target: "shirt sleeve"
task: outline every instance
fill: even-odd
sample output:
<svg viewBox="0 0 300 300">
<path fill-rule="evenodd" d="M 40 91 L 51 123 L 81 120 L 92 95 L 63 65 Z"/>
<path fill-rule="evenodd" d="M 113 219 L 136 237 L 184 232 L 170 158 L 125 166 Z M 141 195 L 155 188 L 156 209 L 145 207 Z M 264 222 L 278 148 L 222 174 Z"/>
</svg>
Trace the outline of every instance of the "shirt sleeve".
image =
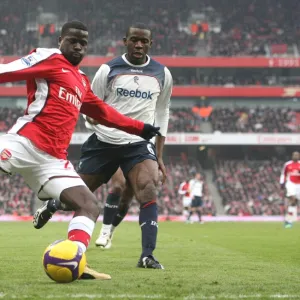
<svg viewBox="0 0 300 300">
<path fill-rule="evenodd" d="M 101 99 L 105 99 L 106 96 L 107 82 L 108 75 L 110 71 L 110 67 L 108 66 L 109 65 L 103 64 L 99 69 L 95 75 L 95 76 L 92 82 L 91 87 L 95 95 L 99 97 Z"/>
<path fill-rule="evenodd" d="M 102 100 L 95 95 L 91 89 L 90 85 L 88 84 L 88 90 L 82 105 L 81 108 L 81 113 L 82 113 L 96 120 L 101 124 L 105 126 L 119 129 L 131 134 L 140 135 L 144 127 L 144 123 L 138 120 L 135 120 L 124 115 L 120 113 L 112 107 L 107 104 Z M 88 78 L 86 78 L 87 82 L 88 82 Z"/>
<path fill-rule="evenodd" d="M 158 100 L 156 106 L 155 121 L 155 125 L 160 127 L 160 131 L 162 135 L 162 136 L 166 136 L 168 128 L 169 116 L 170 98 L 171 96 L 173 83 L 172 76 L 169 70 L 165 66 L 165 77 L 163 90 L 161 92 L 158 98 Z"/>
<path fill-rule="evenodd" d="M 287 164 L 285 164 L 282 170 L 280 177 L 280 184 L 284 184 L 286 182 L 287 168 Z"/>
<path fill-rule="evenodd" d="M 54 59 L 61 52 L 57 49 L 51 49 L 37 48 L 28 55 L 19 59 L 14 61 L 7 64 L 0 64 L 0 83 L 28 80 L 36 78 L 40 78 L 47 79 L 51 74 L 53 69 Z"/>
<path fill-rule="evenodd" d="M 104 64 L 103 63 L 96 73 L 91 85 L 92 90 L 96 96 L 100 97 L 99 98 L 104 100 L 106 95 L 107 81 L 107 77 L 110 71 L 110 67 L 108 65 Z M 94 125 L 93 125 L 86 121 L 85 123 L 85 125 L 88 129 L 93 130 L 95 129 Z M 86 120 L 86 115 L 83 115 L 83 118 Z"/>
<path fill-rule="evenodd" d="M 178 190 L 178 194 L 183 195 L 187 192 L 184 190 L 183 191 L 183 187 L 185 183 L 184 181 L 183 183 L 181 183 Z"/>
</svg>

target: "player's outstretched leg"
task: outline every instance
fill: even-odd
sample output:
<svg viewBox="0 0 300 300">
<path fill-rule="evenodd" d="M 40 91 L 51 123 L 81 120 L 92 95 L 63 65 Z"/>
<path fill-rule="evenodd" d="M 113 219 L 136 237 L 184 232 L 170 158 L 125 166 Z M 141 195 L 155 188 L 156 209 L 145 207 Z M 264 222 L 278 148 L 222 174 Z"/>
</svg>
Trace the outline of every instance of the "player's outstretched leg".
<svg viewBox="0 0 300 300">
<path fill-rule="evenodd" d="M 35 213 L 33 219 L 33 224 L 36 229 L 39 229 L 43 227 L 52 217 L 55 212 L 59 210 L 68 211 L 72 211 L 73 209 L 68 207 L 67 205 L 58 200 L 51 199 L 51 200 L 46 201 Z M 101 186 L 104 181 L 104 179 L 102 175 L 101 175 L 78 174 L 87 186 L 92 192 L 96 190 L 99 186 Z"/>
<path fill-rule="evenodd" d="M 75 212 L 73 218 L 69 224 L 68 233 L 68 239 L 74 242 L 85 252 L 89 244 L 95 225 L 95 223 L 100 213 L 100 210 L 97 204 L 97 200 L 95 196 L 81 180 L 82 185 L 70 185 L 70 178 L 56 178 L 48 181 L 43 188 L 43 192 L 46 194 L 56 198 L 60 198 L 60 201 Z M 104 280 L 111 279 L 109 275 L 97 272 L 86 266 L 81 279 L 100 279 Z M 57 194 L 55 193 L 62 186 L 70 186 L 70 187 L 63 189 L 61 193 Z M 80 184 L 79 178 L 76 178 L 77 182 Z"/>
<path fill-rule="evenodd" d="M 149 159 L 147 159 L 133 167 L 128 174 L 128 178 L 133 189 L 136 197 L 140 204 L 139 224 L 140 224 L 142 236 L 142 253 L 138 262 L 137 267 L 146 268 L 163 269 L 164 267 L 154 258 L 153 253 L 156 247 L 157 234 L 158 230 L 158 213 L 156 200 L 157 198 L 157 188 L 159 179 L 157 162 Z"/>
<path fill-rule="evenodd" d="M 121 196 L 125 188 L 126 179 L 124 177 L 123 173 L 120 168 L 116 172 L 111 179 L 111 186 L 110 191 L 105 204 L 103 216 L 103 222 L 98 239 L 95 242 L 96 246 L 107 249 L 111 248 L 111 237 L 112 222 L 113 218 L 117 211 Z"/>
</svg>

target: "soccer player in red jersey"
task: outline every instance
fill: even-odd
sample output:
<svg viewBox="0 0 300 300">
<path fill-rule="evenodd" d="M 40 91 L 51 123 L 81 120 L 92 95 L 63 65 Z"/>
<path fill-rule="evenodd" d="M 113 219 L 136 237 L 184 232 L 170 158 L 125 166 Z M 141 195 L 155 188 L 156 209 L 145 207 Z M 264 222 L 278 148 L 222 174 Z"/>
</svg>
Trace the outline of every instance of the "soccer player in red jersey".
<svg viewBox="0 0 300 300">
<path fill-rule="evenodd" d="M 189 189 L 189 180 L 187 180 L 183 182 L 180 184 L 178 191 L 178 194 L 183 196 L 182 201 L 183 199 L 183 204 L 184 214 L 187 215 L 188 215 L 191 208 L 191 204 L 192 200 Z"/>
<path fill-rule="evenodd" d="M 77 20 L 64 24 L 59 41 L 59 49 L 36 48 L 27 56 L 7 64 L 0 65 L 0 83 L 26 80 L 28 103 L 24 116 L 20 117 L 8 133 L 0 137 L 0 171 L 9 174 L 19 173 L 23 176 L 27 183 L 36 193 L 41 200 L 58 199 L 76 212 L 69 225 L 68 232 L 68 238 L 76 243 L 84 252 L 88 246 L 97 219 L 100 213 L 96 198 L 74 169 L 73 165 L 67 160 L 67 150 L 80 112 L 109 127 L 114 127 L 132 134 L 138 135 L 148 140 L 159 133 L 159 128 L 125 116 L 121 114 L 101 100 L 92 92 L 88 77 L 80 70 L 78 66 L 87 52 L 88 40 L 88 31 L 86 26 Z M 82 279 L 110 279 L 109 275 L 96 272 L 86 266 Z"/>
<path fill-rule="evenodd" d="M 297 220 L 297 200 L 300 200 L 300 162 L 299 158 L 300 158 L 299 152 L 295 151 L 292 155 L 292 160 L 287 162 L 284 166 L 280 177 L 280 181 L 281 187 L 286 189 L 286 195 L 289 201 L 285 218 L 285 227 L 288 228 L 292 227 L 292 223 Z"/>
</svg>

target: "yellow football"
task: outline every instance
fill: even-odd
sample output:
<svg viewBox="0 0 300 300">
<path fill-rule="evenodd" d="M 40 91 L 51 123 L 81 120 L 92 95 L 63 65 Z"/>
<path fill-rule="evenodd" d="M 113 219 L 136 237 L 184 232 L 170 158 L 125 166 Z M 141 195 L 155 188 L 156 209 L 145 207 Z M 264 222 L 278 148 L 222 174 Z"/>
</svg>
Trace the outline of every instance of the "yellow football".
<svg viewBox="0 0 300 300">
<path fill-rule="evenodd" d="M 86 258 L 85 254 L 82 250 L 76 243 L 69 240 L 58 240 L 53 243 L 47 247 L 44 253 L 43 258 L 43 266 L 46 273 L 51 279 L 59 283 L 68 283 L 73 281 L 79 278 L 82 274 L 84 270 L 86 263 Z"/>
</svg>

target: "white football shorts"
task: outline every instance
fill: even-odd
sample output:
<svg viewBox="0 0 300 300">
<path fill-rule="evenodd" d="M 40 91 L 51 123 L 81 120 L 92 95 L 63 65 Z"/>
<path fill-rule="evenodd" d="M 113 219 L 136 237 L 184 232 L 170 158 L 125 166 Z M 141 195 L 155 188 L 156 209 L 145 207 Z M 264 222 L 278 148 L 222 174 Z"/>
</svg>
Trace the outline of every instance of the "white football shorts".
<svg viewBox="0 0 300 300">
<path fill-rule="evenodd" d="M 288 181 L 287 181 L 285 186 L 286 188 L 286 195 L 287 197 L 294 196 L 299 200 L 300 200 L 300 184 L 296 184 L 292 182 Z"/>
<path fill-rule="evenodd" d="M 41 200 L 47 200 L 52 198 L 56 199 L 60 199 L 60 195 L 63 190 L 75 186 L 86 186 L 83 181 L 75 170 L 71 162 L 67 160 L 56 158 L 35 147 L 30 140 L 22 136 L 15 134 L 7 134 L 0 136 L 0 168 L 9 174 L 15 174 L 17 173 L 24 177 L 25 181 Z"/>
</svg>

